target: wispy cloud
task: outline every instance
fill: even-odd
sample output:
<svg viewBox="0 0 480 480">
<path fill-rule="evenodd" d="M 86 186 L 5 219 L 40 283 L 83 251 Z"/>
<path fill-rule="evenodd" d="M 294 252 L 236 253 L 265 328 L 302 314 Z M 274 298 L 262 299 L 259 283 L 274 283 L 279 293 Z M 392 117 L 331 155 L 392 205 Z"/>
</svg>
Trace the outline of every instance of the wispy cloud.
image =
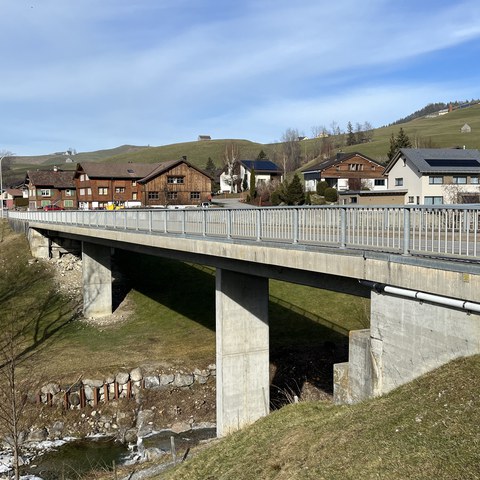
<svg viewBox="0 0 480 480">
<path fill-rule="evenodd" d="M 0 51 L 3 61 L 0 96 L 3 113 L 0 123 L 0 143 L 21 153 L 38 153 L 39 147 L 57 150 L 70 146 L 83 150 L 115 146 L 119 143 L 160 144 L 188 140 L 207 127 L 217 136 L 231 137 L 255 135 L 256 141 L 273 141 L 288 127 L 303 129 L 344 119 L 385 123 L 392 121 L 429 102 L 457 98 L 462 91 L 468 97 L 476 96 L 479 77 L 470 66 L 464 65 L 465 49 L 478 49 L 480 34 L 480 5 L 477 1 L 465 0 L 453 3 L 445 0 L 392 2 L 388 0 L 372 0 L 360 6 L 355 0 L 305 0 L 299 3 L 282 0 L 223 2 L 216 0 L 115 0 L 43 1 L 0 0 Z M 439 62 L 456 65 L 456 70 L 445 68 L 440 78 L 437 73 Z M 457 73 L 462 68 L 469 70 L 469 77 Z"/>
</svg>

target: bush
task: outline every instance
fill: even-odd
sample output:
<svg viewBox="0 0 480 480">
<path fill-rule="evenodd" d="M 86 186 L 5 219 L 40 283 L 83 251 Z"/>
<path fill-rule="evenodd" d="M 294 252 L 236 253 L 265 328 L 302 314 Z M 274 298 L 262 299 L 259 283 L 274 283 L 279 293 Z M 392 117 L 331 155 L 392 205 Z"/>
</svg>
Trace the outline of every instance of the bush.
<svg viewBox="0 0 480 480">
<path fill-rule="evenodd" d="M 337 201 L 338 199 L 338 194 L 337 190 L 331 187 L 329 187 L 325 189 L 324 195 L 326 202 L 333 203 Z"/>
<path fill-rule="evenodd" d="M 325 191 L 328 187 L 329 189 L 328 183 L 325 181 L 321 181 L 317 183 L 316 188 L 316 193 L 321 196 L 323 196 L 325 195 Z"/>
</svg>

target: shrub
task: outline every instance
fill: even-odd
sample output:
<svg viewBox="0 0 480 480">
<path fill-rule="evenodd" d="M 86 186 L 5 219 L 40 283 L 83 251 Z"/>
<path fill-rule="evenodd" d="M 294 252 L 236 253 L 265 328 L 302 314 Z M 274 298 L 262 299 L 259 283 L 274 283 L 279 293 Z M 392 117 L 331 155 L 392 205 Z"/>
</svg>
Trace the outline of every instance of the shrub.
<svg viewBox="0 0 480 480">
<path fill-rule="evenodd" d="M 326 202 L 333 203 L 337 201 L 338 199 L 338 194 L 337 190 L 331 187 L 329 187 L 325 189 L 324 195 Z"/>
<path fill-rule="evenodd" d="M 329 189 L 328 183 L 325 181 L 321 181 L 317 183 L 316 188 L 316 193 L 319 195 L 323 196 L 325 195 L 325 191 L 328 187 Z"/>
</svg>

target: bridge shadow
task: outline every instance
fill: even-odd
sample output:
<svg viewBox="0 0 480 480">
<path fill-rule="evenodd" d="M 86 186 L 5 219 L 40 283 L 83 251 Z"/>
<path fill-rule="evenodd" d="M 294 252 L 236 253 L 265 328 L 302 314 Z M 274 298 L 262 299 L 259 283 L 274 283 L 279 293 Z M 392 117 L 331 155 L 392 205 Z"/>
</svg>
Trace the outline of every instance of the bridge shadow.
<svg viewBox="0 0 480 480">
<path fill-rule="evenodd" d="M 271 408 L 278 408 L 292 401 L 295 397 L 313 399 L 330 398 L 333 392 L 333 364 L 348 360 L 348 331 L 330 320 L 301 308 L 285 300 L 270 295 L 269 307 L 271 383 Z M 124 278 L 124 288 L 133 287 L 142 294 L 178 313 L 214 331 L 215 327 L 215 270 L 209 267 L 184 263 L 173 260 L 118 250 L 115 254 L 115 263 Z"/>
</svg>

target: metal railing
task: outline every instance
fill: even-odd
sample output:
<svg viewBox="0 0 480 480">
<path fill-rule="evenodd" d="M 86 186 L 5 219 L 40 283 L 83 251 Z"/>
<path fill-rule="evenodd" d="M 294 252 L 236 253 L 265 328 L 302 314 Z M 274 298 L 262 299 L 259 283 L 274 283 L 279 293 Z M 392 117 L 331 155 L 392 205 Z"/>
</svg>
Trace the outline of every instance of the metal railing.
<svg viewBox="0 0 480 480">
<path fill-rule="evenodd" d="M 233 239 L 252 240 L 267 244 L 272 242 L 296 245 L 314 245 L 379 251 L 478 261 L 480 237 L 479 225 L 480 206 L 368 206 L 275 207 L 243 209 L 210 209 L 148 210 L 138 209 L 110 211 L 51 211 L 9 212 L 9 218 L 45 223 L 66 224 L 83 227 L 145 232 L 152 234 L 193 236 L 229 240 Z"/>
</svg>

